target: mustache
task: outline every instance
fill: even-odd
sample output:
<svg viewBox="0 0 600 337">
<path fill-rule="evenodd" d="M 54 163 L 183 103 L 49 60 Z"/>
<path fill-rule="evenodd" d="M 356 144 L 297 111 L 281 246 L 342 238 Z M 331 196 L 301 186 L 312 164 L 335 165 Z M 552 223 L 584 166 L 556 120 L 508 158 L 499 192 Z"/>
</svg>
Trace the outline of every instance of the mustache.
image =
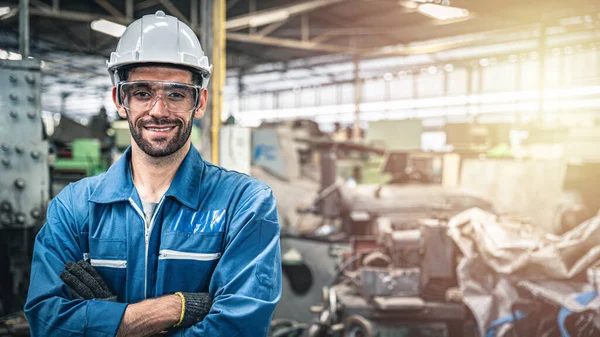
<svg viewBox="0 0 600 337">
<path fill-rule="evenodd" d="M 182 126 L 182 122 L 180 120 L 176 119 L 171 119 L 165 118 L 159 119 L 152 117 L 146 119 L 140 120 L 137 123 L 139 127 L 143 127 L 147 125 L 173 125 Z"/>
</svg>

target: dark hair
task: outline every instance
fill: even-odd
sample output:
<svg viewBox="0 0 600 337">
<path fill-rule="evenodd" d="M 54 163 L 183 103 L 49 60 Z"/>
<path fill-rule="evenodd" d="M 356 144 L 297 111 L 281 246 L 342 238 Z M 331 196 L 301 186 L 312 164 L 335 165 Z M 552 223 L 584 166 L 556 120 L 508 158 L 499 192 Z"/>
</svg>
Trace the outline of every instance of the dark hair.
<svg viewBox="0 0 600 337">
<path fill-rule="evenodd" d="M 201 86 L 204 80 L 202 73 L 192 68 L 180 65 L 170 64 L 166 65 L 162 63 L 137 63 L 139 64 L 134 64 L 122 66 L 117 70 L 118 76 L 120 81 L 126 81 L 128 78 L 131 71 L 136 68 L 146 66 L 167 66 L 173 68 L 179 69 L 186 70 L 190 72 L 192 76 L 192 82 L 193 84 Z"/>
</svg>

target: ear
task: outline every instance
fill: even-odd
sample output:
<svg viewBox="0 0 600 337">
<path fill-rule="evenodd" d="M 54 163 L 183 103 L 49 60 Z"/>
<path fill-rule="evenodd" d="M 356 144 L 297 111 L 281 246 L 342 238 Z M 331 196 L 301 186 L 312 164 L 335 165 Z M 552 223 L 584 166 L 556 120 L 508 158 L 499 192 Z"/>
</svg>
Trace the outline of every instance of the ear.
<svg viewBox="0 0 600 337">
<path fill-rule="evenodd" d="M 119 116 L 123 118 L 123 119 L 127 119 L 127 112 L 125 108 L 119 104 L 119 102 L 117 98 L 117 90 L 116 86 L 113 86 L 112 93 L 112 99 L 117 109 Z"/>
<path fill-rule="evenodd" d="M 198 107 L 195 111 L 194 114 L 194 118 L 199 119 L 203 117 L 207 106 L 208 94 L 207 89 L 203 88 L 202 87 L 200 94 L 200 98 Z"/>
</svg>

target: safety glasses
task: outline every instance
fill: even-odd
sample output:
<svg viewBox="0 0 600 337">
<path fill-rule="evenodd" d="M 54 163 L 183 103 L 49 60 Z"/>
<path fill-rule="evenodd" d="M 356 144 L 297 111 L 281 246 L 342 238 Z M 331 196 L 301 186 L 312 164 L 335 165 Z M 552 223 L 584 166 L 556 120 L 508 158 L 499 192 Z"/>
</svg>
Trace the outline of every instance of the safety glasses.
<svg viewBox="0 0 600 337">
<path fill-rule="evenodd" d="M 117 88 L 119 104 L 129 110 L 137 113 L 150 111 L 160 99 L 167 110 L 173 113 L 187 113 L 196 109 L 198 105 L 201 91 L 201 86 L 187 84 L 175 82 L 157 81 L 124 81 L 117 84 Z"/>
</svg>

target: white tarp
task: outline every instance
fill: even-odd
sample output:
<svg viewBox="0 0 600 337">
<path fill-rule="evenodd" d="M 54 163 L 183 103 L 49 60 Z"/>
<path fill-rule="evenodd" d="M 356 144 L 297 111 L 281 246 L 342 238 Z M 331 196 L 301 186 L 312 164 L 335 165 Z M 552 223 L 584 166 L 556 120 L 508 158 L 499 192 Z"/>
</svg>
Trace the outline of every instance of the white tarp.
<svg viewBox="0 0 600 337">
<path fill-rule="evenodd" d="M 516 285 L 519 281 L 528 280 L 536 282 L 571 280 L 575 275 L 585 274 L 587 268 L 600 258 L 600 217 L 593 218 L 561 236 L 544 233 L 531 223 L 508 217 L 501 217 L 476 209 L 470 209 L 457 215 L 450 220 L 448 232 L 464 255 L 457 268 L 457 275 L 464 302 L 474 314 L 482 335 L 491 322 L 510 313 L 510 306 L 518 297 Z"/>
</svg>

